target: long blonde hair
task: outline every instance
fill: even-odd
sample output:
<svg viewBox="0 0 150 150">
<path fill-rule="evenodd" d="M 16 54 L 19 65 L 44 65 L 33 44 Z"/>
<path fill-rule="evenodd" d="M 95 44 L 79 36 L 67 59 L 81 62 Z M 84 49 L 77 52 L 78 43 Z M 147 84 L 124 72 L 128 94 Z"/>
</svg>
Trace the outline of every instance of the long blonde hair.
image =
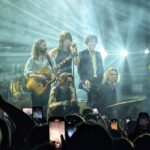
<svg viewBox="0 0 150 150">
<path fill-rule="evenodd" d="M 109 76 L 111 72 L 111 71 L 115 71 L 117 74 L 117 78 L 116 82 L 119 82 L 120 78 L 120 76 L 117 69 L 115 68 L 109 68 L 105 71 L 104 75 L 103 82 L 109 81 Z"/>
</svg>

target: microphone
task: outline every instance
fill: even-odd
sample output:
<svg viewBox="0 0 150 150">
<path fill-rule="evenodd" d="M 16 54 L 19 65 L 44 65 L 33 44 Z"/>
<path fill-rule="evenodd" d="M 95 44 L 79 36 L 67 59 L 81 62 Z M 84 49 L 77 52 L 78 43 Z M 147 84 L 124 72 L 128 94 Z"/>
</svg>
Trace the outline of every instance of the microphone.
<svg viewBox="0 0 150 150">
<path fill-rule="evenodd" d="M 77 54 L 77 46 L 75 42 L 72 42 L 70 46 L 71 52 L 74 56 L 75 55 Z"/>
<path fill-rule="evenodd" d="M 73 48 L 77 47 L 75 42 L 72 42 L 71 45 L 72 49 Z"/>
</svg>

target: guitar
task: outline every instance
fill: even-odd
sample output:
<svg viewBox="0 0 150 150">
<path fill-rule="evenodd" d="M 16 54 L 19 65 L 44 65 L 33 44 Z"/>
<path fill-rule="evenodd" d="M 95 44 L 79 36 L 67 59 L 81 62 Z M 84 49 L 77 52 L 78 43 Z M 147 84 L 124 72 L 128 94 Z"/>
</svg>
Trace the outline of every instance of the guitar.
<svg viewBox="0 0 150 150">
<path fill-rule="evenodd" d="M 40 69 L 36 72 L 36 74 L 43 75 L 47 76 L 46 77 L 46 80 L 44 81 L 39 81 L 38 79 L 30 77 L 26 78 L 26 85 L 27 89 L 28 89 L 38 95 L 40 95 L 44 92 L 48 85 L 52 83 L 54 80 L 55 82 L 56 77 L 58 74 L 59 68 L 67 61 L 71 59 L 76 56 L 76 54 L 74 55 L 69 56 L 62 61 L 58 64 L 55 66 L 53 70 L 50 70 L 49 67 L 44 67 Z"/>
<path fill-rule="evenodd" d="M 61 71 L 60 67 L 66 63 L 68 61 L 73 58 L 79 56 L 77 55 L 79 54 L 75 53 L 71 55 L 70 55 L 63 60 L 54 67 L 54 71 L 55 75 L 59 75 L 61 72 Z"/>
<path fill-rule="evenodd" d="M 35 78 L 30 77 L 26 78 L 26 87 L 31 91 L 38 95 L 40 95 L 44 92 L 48 85 L 52 83 L 55 79 L 55 75 L 52 70 L 51 71 L 49 67 L 44 67 L 40 69 L 35 73 L 40 75 L 44 75 L 46 76 L 46 80 L 45 81 L 41 81 Z"/>
</svg>

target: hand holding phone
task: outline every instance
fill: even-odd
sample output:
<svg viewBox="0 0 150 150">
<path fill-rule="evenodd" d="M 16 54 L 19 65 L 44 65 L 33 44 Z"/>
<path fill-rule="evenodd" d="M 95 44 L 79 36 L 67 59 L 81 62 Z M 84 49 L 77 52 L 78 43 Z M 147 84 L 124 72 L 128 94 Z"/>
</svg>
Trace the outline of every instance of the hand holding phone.
<svg viewBox="0 0 150 150">
<path fill-rule="evenodd" d="M 38 120 L 42 120 L 43 116 L 43 114 L 42 107 L 33 107 L 33 111 L 32 115 L 33 119 L 34 119 L 38 121 Z"/>
<path fill-rule="evenodd" d="M 149 132 L 150 130 L 150 123 L 149 114 L 145 112 L 141 112 L 141 114 L 140 112 L 137 120 L 137 124 L 138 132 L 142 133 L 147 132 Z"/>
<path fill-rule="evenodd" d="M 32 110 L 33 112 L 32 108 L 28 107 L 24 108 L 22 108 L 22 111 L 27 114 L 27 115 L 32 116 Z"/>
<path fill-rule="evenodd" d="M 57 150 L 58 147 L 58 149 L 62 147 L 62 145 L 61 136 L 65 137 L 63 138 L 66 139 L 65 134 L 65 119 L 62 117 L 51 117 L 49 120 L 49 141 L 54 145 Z"/>
<path fill-rule="evenodd" d="M 76 130 L 76 126 L 74 125 L 76 125 L 76 121 L 74 120 L 69 120 L 71 121 L 68 120 L 66 124 L 67 124 L 66 127 L 67 134 L 70 139 Z"/>
<path fill-rule="evenodd" d="M 98 115 L 99 113 L 98 109 L 96 108 L 91 109 L 93 110 L 93 114 Z"/>
</svg>

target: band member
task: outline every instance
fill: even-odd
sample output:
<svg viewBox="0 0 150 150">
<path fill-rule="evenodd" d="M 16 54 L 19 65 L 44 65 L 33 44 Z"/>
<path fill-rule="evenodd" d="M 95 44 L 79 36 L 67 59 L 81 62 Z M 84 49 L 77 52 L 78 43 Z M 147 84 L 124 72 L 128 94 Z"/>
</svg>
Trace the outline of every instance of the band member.
<svg viewBox="0 0 150 150">
<path fill-rule="evenodd" d="M 57 68 L 58 68 L 56 73 L 59 74 L 63 72 L 73 73 L 72 72 L 72 60 L 73 60 L 71 56 L 77 52 L 77 48 L 75 43 L 72 41 L 72 37 L 71 33 L 67 32 L 63 31 L 65 32 L 61 32 L 59 39 L 59 43 L 58 47 L 51 50 L 49 52 L 50 57 L 51 57 L 55 59 L 55 61 Z"/>
<path fill-rule="evenodd" d="M 98 42 L 98 40 L 96 36 L 94 35 L 90 35 L 86 37 L 85 43 L 87 47 L 86 49 L 81 52 L 80 53 L 78 59 L 78 71 L 80 78 L 80 83 L 79 88 L 84 89 L 87 91 L 88 91 L 88 101 L 90 107 L 91 105 L 91 104 L 94 99 L 95 93 L 98 84 L 99 85 L 101 83 L 103 76 L 103 69 L 102 58 L 100 52 L 96 51 L 95 49 Z"/>
<path fill-rule="evenodd" d="M 24 74 L 28 79 L 26 86 L 29 86 L 26 88 L 30 88 L 31 92 L 32 104 L 33 107 L 37 107 L 41 106 L 43 110 L 44 117 L 47 119 L 47 109 L 49 96 L 50 90 L 50 84 L 46 84 L 50 76 L 50 72 L 45 71 L 43 68 L 47 68 L 50 70 L 51 70 L 50 61 L 49 63 L 50 59 L 48 58 L 47 51 L 47 44 L 45 40 L 40 38 L 33 44 L 31 57 L 28 60 L 25 66 L 24 73 Z M 38 90 L 40 84 L 45 85 L 46 88 L 40 89 Z M 44 91 L 41 93 L 42 89 Z M 37 86 L 34 85 L 36 85 L 37 83 Z M 35 84 L 34 83 L 35 81 Z"/>
<path fill-rule="evenodd" d="M 104 78 L 103 82 L 100 86 L 97 91 L 97 97 L 96 101 L 97 100 L 95 104 L 99 105 L 99 108 L 101 113 L 109 118 L 116 117 L 115 111 L 112 111 L 115 109 L 108 108 L 106 107 L 114 104 L 117 102 L 117 98 L 116 89 L 114 85 L 114 83 L 118 81 L 119 77 L 118 71 L 114 68 L 109 68 L 104 74 Z"/>
<path fill-rule="evenodd" d="M 57 80 L 57 84 L 51 91 L 49 100 L 50 104 L 50 110 L 52 114 L 49 115 L 65 115 L 73 113 L 77 113 L 79 112 L 79 108 L 77 104 L 77 101 L 75 95 L 75 90 L 72 85 L 73 79 L 73 78 L 72 74 L 64 72 L 60 74 Z"/>
</svg>

